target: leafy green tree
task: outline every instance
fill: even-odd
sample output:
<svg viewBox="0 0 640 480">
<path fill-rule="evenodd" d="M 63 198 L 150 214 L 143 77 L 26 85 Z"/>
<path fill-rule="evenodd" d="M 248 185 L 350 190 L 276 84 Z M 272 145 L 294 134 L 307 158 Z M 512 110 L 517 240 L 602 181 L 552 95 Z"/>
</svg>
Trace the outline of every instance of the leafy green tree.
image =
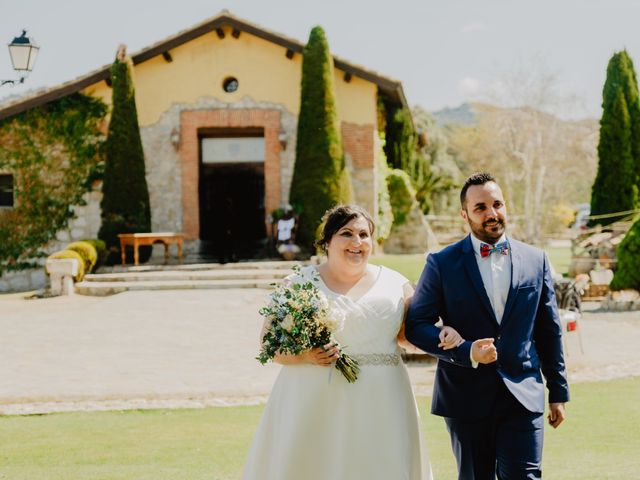
<svg viewBox="0 0 640 480">
<path fill-rule="evenodd" d="M 75 93 L 0 121 L 0 170 L 13 173 L 15 202 L 13 208 L 0 209 L 0 274 L 8 270 L 17 270 L 37 266 L 36 258 L 45 256 L 43 248 L 48 242 L 56 238 L 57 233 L 68 226 L 69 221 L 75 217 L 73 206 L 84 204 L 83 195 L 91 189 L 91 179 L 98 177 L 101 163 L 104 157 L 104 136 L 100 128 L 108 109 L 101 100 L 79 93 Z"/>
<path fill-rule="evenodd" d="M 416 198 L 424 214 L 434 212 L 438 214 L 449 213 L 456 213 L 459 209 L 458 191 L 464 180 L 463 176 L 453 157 L 448 153 L 449 145 L 447 136 L 436 124 L 435 120 L 431 114 L 420 107 L 416 107 L 412 112 L 416 132 L 423 141 L 418 143 L 414 162 L 415 164 L 412 182 L 416 190 Z"/>
<path fill-rule="evenodd" d="M 417 141 L 412 120 L 411 113 L 407 108 L 387 107 L 387 113 L 385 153 L 390 166 L 395 169 L 400 169 L 408 173 L 412 179 L 420 174 L 419 170 L 420 166 L 416 164 L 416 151 Z"/>
<path fill-rule="evenodd" d="M 615 274 L 610 286 L 611 290 L 633 289 L 640 290 L 640 217 L 633 224 L 618 247 L 617 252 L 617 266 Z"/>
<path fill-rule="evenodd" d="M 303 51 L 300 110 L 298 118 L 296 157 L 289 201 L 300 211 L 299 224 L 296 236 L 301 245 L 310 248 L 315 240 L 316 231 L 326 210 L 337 204 L 351 202 L 353 196 L 350 178 L 344 159 L 336 106 L 333 63 L 324 31 L 317 25 L 311 31 L 308 42 Z"/>
<path fill-rule="evenodd" d="M 122 46 L 111 68 L 113 109 L 109 126 L 106 147 L 106 161 L 103 188 L 102 211 L 102 223 L 98 237 L 104 241 L 111 252 L 116 252 L 119 248 L 118 234 L 147 232 L 151 230 L 150 202 L 145 173 L 144 156 L 135 103 L 135 92 L 132 73 L 133 65 Z M 140 261 L 148 260 L 152 247 L 140 247 Z M 111 261 L 115 260 L 112 255 Z"/>
<path fill-rule="evenodd" d="M 600 215 L 632 210 L 638 207 L 638 175 L 640 171 L 640 113 L 636 75 L 631 60 L 626 51 L 615 53 L 608 64 L 607 77 L 603 90 L 603 113 L 600 123 L 600 137 L 598 147 L 598 171 L 592 188 L 591 215 Z M 599 224 L 605 225 L 620 219 L 615 217 L 591 220 L 590 225 Z"/>
</svg>

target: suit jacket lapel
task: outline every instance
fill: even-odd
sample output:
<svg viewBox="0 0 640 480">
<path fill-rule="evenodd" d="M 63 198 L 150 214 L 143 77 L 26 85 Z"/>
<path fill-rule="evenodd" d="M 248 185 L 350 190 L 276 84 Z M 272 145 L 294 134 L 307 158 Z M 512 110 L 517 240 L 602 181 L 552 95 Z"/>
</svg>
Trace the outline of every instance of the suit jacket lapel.
<svg viewBox="0 0 640 480">
<path fill-rule="evenodd" d="M 508 319 L 510 311 L 514 305 L 520 281 L 520 276 L 522 268 L 522 259 L 520 250 L 517 244 L 509 238 L 510 253 L 511 257 L 511 281 L 506 303 L 501 323 L 502 328 Z"/>
<path fill-rule="evenodd" d="M 464 266 L 472 282 L 474 288 L 491 319 L 497 325 L 498 323 L 483 283 L 482 278 L 480 273 L 470 237 L 467 237 L 463 244 L 463 260 Z"/>
</svg>

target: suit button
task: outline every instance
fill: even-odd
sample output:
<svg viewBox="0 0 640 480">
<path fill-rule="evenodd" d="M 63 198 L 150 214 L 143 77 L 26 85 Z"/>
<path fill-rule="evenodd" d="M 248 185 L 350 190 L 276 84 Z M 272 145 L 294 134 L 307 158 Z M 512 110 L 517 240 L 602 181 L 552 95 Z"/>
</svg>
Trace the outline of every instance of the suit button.
<svg viewBox="0 0 640 480">
<path fill-rule="evenodd" d="M 501 335 L 498 335 L 497 338 L 497 340 L 500 340 L 501 339 Z"/>
</svg>

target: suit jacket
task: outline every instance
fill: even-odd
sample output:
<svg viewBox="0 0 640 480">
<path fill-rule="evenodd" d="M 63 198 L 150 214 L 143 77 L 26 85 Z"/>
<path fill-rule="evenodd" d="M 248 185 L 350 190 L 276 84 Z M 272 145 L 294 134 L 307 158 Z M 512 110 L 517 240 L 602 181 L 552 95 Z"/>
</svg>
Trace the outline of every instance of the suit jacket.
<svg viewBox="0 0 640 480">
<path fill-rule="evenodd" d="M 410 306 L 406 323 L 406 337 L 413 344 L 438 358 L 431 413 L 441 416 L 459 418 L 482 418 L 490 415 L 501 381 L 522 405 L 531 412 L 544 412 L 544 400 L 543 373 L 549 392 L 549 402 L 567 402 L 569 398 L 562 344 L 562 332 L 548 260 L 543 251 L 509 238 L 512 267 L 511 283 L 502 320 L 498 323 L 485 290 L 472 246 L 471 238 L 467 237 L 437 253 L 429 255 Z M 498 354 L 497 362 L 474 369 L 471 364 L 470 353 L 472 341 L 482 338 L 494 338 Z M 440 329 L 434 326 L 440 317 L 445 324 L 456 329 L 466 341 L 460 347 L 445 351 L 438 347 Z"/>
</svg>

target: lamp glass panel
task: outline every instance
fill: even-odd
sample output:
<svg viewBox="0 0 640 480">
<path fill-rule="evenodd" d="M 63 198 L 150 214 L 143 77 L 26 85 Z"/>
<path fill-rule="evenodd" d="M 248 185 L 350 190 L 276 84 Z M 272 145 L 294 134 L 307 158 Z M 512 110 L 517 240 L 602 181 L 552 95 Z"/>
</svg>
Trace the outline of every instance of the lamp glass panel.
<svg viewBox="0 0 640 480">
<path fill-rule="evenodd" d="M 17 45 L 13 44 L 9 46 L 9 50 L 14 70 L 29 70 L 29 55 L 31 50 L 31 46 L 27 45 Z"/>
<path fill-rule="evenodd" d="M 33 46 L 31 48 L 27 68 L 28 71 L 32 71 L 39 51 L 39 47 Z"/>
</svg>

